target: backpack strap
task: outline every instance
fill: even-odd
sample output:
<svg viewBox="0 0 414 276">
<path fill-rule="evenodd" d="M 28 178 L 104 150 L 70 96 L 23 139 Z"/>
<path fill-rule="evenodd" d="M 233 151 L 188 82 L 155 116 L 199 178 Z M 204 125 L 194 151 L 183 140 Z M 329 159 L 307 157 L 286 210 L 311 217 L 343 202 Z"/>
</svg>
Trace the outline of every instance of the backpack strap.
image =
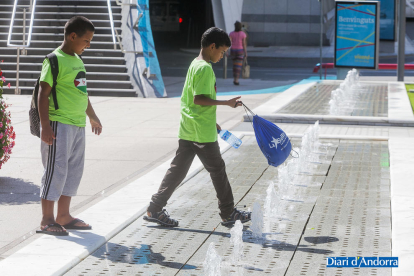
<svg viewBox="0 0 414 276">
<path fill-rule="evenodd" d="M 60 109 L 59 108 L 57 100 L 56 89 L 57 82 L 57 78 L 59 73 L 58 60 L 56 54 L 52 53 L 48 54 L 47 57 L 49 60 L 51 66 L 51 70 L 53 78 L 53 84 L 52 89 L 51 91 L 54 103 L 55 109 L 56 110 Z"/>
</svg>

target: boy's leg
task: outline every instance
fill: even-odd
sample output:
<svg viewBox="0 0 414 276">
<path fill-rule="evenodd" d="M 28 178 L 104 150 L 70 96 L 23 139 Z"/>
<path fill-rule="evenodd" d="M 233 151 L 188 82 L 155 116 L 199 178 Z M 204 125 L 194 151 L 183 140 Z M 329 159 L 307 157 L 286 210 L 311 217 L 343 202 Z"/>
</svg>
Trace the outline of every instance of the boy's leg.
<svg viewBox="0 0 414 276">
<path fill-rule="evenodd" d="M 62 195 L 59 200 L 58 203 L 58 207 L 57 211 L 56 222 L 68 229 L 86 230 L 90 230 L 91 226 L 83 221 L 79 219 L 75 218 L 70 215 L 70 208 L 71 198 L 73 197 Z M 74 228 L 74 227 L 78 227 L 79 228 Z"/>
<path fill-rule="evenodd" d="M 44 200 L 46 199 L 41 199 L 42 213 L 41 228 L 42 230 L 48 225 L 52 224 L 56 222 L 54 216 L 54 201 Z M 61 232 L 63 231 L 60 227 L 54 226 L 48 228 L 48 231 L 55 232 Z"/>
<path fill-rule="evenodd" d="M 62 191 L 62 195 L 58 202 L 58 210 L 56 220 L 59 224 L 64 225 L 68 224 L 74 220 L 75 218 L 71 216 L 69 211 L 70 207 L 71 198 L 76 195 L 83 173 L 84 169 L 85 149 L 85 127 L 68 126 L 70 129 L 68 137 L 73 141 L 69 150 L 70 154 L 68 160 L 68 175 L 64 186 Z M 89 226 L 88 224 L 82 221 L 78 221 L 72 226 Z"/>
<path fill-rule="evenodd" d="M 54 139 L 52 145 L 48 145 L 42 141 L 41 146 L 42 161 L 45 169 L 43 177 L 42 177 L 40 193 L 41 198 L 52 201 L 58 201 L 62 193 L 67 176 L 68 156 L 69 151 L 68 148 L 68 141 L 70 144 L 70 139 L 67 139 L 67 130 L 65 129 L 65 125 L 58 122 L 51 122 L 52 129 L 55 135 L 56 139 Z"/>
<path fill-rule="evenodd" d="M 212 143 L 199 143 L 193 142 L 192 146 L 198 157 L 199 157 L 205 168 L 210 174 L 217 195 L 221 218 L 228 218 L 234 209 L 234 200 L 232 191 L 226 172 L 225 167 L 225 163 L 221 155 L 219 146 L 217 141 Z"/>
<path fill-rule="evenodd" d="M 61 138 L 65 136 L 64 131 L 62 131 L 61 125 L 57 122 L 50 122 L 56 138 L 54 140 L 52 145 L 48 145 L 41 140 L 41 149 L 42 161 L 44 168 L 44 173 L 42 178 L 40 191 L 42 210 L 42 214 L 41 229 L 50 224 L 55 223 L 54 212 L 53 213 L 54 206 L 54 202 L 60 198 L 64 183 L 65 183 L 67 175 L 66 165 L 67 153 L 66 139 Z M 56 231 L 60 232 L 63 231 L 60 227 L 49 227 L 47 231 Z"/>
<path fill-rule="evenodd" d="M 157 193 L 152 196 L 151 200 L 150 205 L 147 210 L 148 212 L 155 213 L 162 211 L 163 207 L 167 204 L 168 199 L 170 198 L 174 191 L 177 187 L 183 180 L 187 174 L 195 156 L 195 154 L 191 146 L 192 142 L 179 139 L 179 147 L 173 160 L 170 167 L 166 173 Z"/>
</svg>

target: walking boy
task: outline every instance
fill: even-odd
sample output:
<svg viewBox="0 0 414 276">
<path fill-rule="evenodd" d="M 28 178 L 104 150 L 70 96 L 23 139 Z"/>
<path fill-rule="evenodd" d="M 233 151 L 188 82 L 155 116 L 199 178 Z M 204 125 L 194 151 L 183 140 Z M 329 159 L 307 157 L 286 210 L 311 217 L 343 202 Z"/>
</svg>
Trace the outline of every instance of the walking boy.
<svg viewBox="0 0 414 276">
<path fill-rule="evenodd" d="M 43 63 L 40 82 L 38 101 L 38 106 L 41 124 L 41 150 L 42 160 L 45 170 L 42 178 L 40 191 L 42 210 L 42 219 L 39 233 L 61 236 L 68 235 L 67 229 L 90 230 L 91 226 L 79 219 L 72 218 L 69 211 L 71 197 L 76 195 L 77 191 L 84 170 L 86 114 L 89 117 L 93 132 L 98 135 L 102 132 L 102 126 L 91 105 L 86 88 L 86 71 L 80 56 L 89 47 L 94 34 L 94 25 L 87 18 L 80 16 L 75 16 L 66 23 L 64 31 L 64 40 L 61 46 L 53 51 L 58 60 L 59 73 L 57 79 L 56 91 L 58 107 L 57 111 L 50 93 L 53 85 L 53 79 L 49 60 L 46 58 Z M 57 200 L 58 205 L 56 221 L 54 215 L 54 204 Z"/>
<path fill-rule="evenodd" d="M 164 208 L 174 191 L 187 174 L 195 155 L 199 157 L 205 168 L 209 172 L 217 194 L 222 224 L 232 224 L 237 220 L 244 222 L 250 221 L 251 216 L 250 212 L 245 212 L 235 209 L 232 191 L 225 169 L 225 164 L 221 156 L 217 140 L 217 129 L 222 129 L 216 122 L 216 105 L 227 105 L 233 108 L 241 105 L 240 96 L 226 101 L 216 101 L 215 76 L 210 62 L 217 63 L 232 44 L 226 32 L 214 27 L 209 29 L 202 35 L 201 42 L 202 48 L 198 57 L 192 61 L 188 71 L 181 98 L 181 118 L 179 132 L 179 147 L 169 169 L 162 182 L 157 193 L 152 196 L 145 220 L 167 226 L 174 227 L 178 226 L 178 221 L 171 218 Z"/>
</svg>

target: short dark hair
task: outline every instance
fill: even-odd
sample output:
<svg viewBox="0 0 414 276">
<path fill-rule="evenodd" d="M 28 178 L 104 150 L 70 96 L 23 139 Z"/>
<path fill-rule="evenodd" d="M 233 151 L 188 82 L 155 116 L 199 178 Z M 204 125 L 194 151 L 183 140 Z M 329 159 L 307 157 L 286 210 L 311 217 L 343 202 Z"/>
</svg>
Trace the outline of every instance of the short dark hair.
<svg viewBox="0 0 414 276">
<path fill-rule="evenodd" d="M 218 47 L 224 46 L 231 47 L 231 41 L 228 35 L 225 31 L 221 29 L 216 27 L 212 27 L 205 31 L 202 36 L 201 40 L 201 44 L 202 48 L 203 48 L 207 47 L 213 43 L 215 43 L 216 49 L 220 48 Z"/>
<path fill-rule="evenodd" d="M 65 37 L 70 34 L 74 32 L 80 37 L 81 37 L 88 31 L 95 32 L 95 28 L 93 24 L 90 20 L 85 17 L 81 16 L 75 16 L 70 19 L 69 19 L 65 25 L 64 31 Z"/>
<path fill-rule="evenodd" d="M 242 27 L 242 26 L 241 22 L 237 21 L 236 21 L 234 25 L 235 27 L 235 32 L 237 32 L 241 31 Z"/>
</svg>

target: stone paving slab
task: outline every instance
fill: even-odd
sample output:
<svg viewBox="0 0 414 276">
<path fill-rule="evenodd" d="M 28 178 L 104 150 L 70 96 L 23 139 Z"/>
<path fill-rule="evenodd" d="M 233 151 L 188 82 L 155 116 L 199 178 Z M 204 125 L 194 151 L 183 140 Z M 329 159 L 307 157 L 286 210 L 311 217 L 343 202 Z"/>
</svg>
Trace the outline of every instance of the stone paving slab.
<svg viewBox="0 0 414 276">
<path fill-rule="evenodd" d="M 404 83 L 394 82 L 359 82 L 368 92 L 364 92 L 349 115 L 330 115 L 329 106 L 330 92 L 339 85 L 342 81 L 332 81 L 326 80 L 319 83 L 310 83 L 306 85 L 297 85 L 287 90 L 276 99 L 272 99 L 264 105 L 254 109 L 253 112 L 263 118 L 275 123 L 283 123 L 312 124 L 319 120 L 320 124 L 351 125 L 390 126 L 410 127 L 414 126 L 414 117 L 405 87 Z M 244 121 L 248 123 L 251 119 L 245 114 Z"/>
<path fill-rule="evenodd" d="M 326 268 L 326 256 L 389 256 L 391 248 L 390 208 L 386 204 L 387 196 L 389 201 L 389 171 L 374 163 L 371 167 L 377 169 L 386 181 L 376 183 L 380 186 L 388 187 L 388 195 L 385 188 L 379 190 L 371 181 L 369 185 L 348 187 L 353 181 L 342 182 L 342 186 L 328 192 L 332 187 L 324 184 L 332 180 L 331 169 L 337 167 L 332 173 L 338 176 L 343 169 L 355 168 L 347 163 L 356 162 L 350 153 L 361 155 L 360 150 L 377 158 L 375 162 L 380 163 L 385 157 L 380 154 L 388 144 L 381 142 L 336 140 L 330 145 L 338 146 L 336 151 L 341 162 L 334 162 L 337 158 L 336 153 L 325 175 L 303 175 L 302 177 L 320 185 L 291 185 L 295 192 L 295 198 L 282 200 L 278 217 L 270 221 L 269 232 L 265 232 L 263 241 L 253 240 L 249 222 L 243 229 L 244 253 L 242 270 L 245 275 L 366 275 L 391 275 L 390 269 L 356 269 Z M 215 194 L 207 173 L 204 170 L 177 190 L 167 208 L 172 216 L 180 220 L 180 227 L 169 229 L 150 224 L 140 218 L 134 222 L 65 275 L 73 276 L 100 275 L 174 275 L 179 271 L 178 275 L 203 275 L 203 263 L 210 242 L 214 242 L 216 250 L 222 258 L 223 264 L 222 275 L 238 275 L 240 268 L 230 264 L 232 249 L 230 242 L 230 229 L 220 225 Z M 252 206 L 255 201 L 264 202 L 269 181 L 277 182 L 277 168 L 268 166 L 256 144 L 254 137 L 244 136 L 242 149 L 227 151 L 223 157 L 226 162 L 236 201 L 243 197 L 250 187 L 252 188 L 239 204 L 239 208 L 246 209 Z M 300 140 L 292 139 L 293 144 L 300 145 Z M 359 173 L 350 169 L 348 172 Z M 376 176 L 373 171 L 369 176 Z M 179 270 L 188 259 L 187 264 Z"/>
<path fill-rule="evenodd" d="M 385 150 L 387 144 L 383 142 L 358 142 L 341 141 L 325 182 L 322 187 L 321 194 L 309 219 L 306 229 L 298 246 L 306 246 L 310 243 L 318 249 L 332 250 L 334 252 L 329 256 L 342 256 L 346 257 L 363 256 L 391 256 L 391 237 L 390 182 L 384 182 L 376 185 L 389 187 L 379 192 L 375 185 L 363 186 L 353 185 L 351 181 L 344 181 L 332 188 L 332 178 L 337 179 L 342 171 L 348 171 L 354 174 L 360 171 L 356 166 L 348 166 L 342 163 L 334 162 L 338 159 L 355 160 L 350 158 L 352 154 L 359 155 L 368 154 L 376 156 L 376 160 L 370 161 L 371 168 L 375 168 L 377 173 L 382 170 L 381 163 L 384 159 L 379 153 Z M 326 256 L 296 252 L 286 275 L 391 275 L 391 268 L 326 268 Z M 389 177 L 389 169 L 380 173 Z M 370 177 L 365 178 L 369 183 Z M 342 161 L 347 163 L 350 161 Z"/>
<path fill-rule="evenodd" d="M 331 92 L 340 86 L 337 84 L 318 84 L 311 87 L 305 92 L 299 96 L 291 103 L 280 110 L 278 110 L 274 113 L 289 114 L 300 114 L 323 115 L 330 115 L 330 107 L 329 102 L 331 98 Z M 362 84 L 362 91 L 358 101 L 355 106 L 354 110 L 350 116 L 363 116 L 384 117 L 388 117 L 388 84 Z"/>
</svg>

